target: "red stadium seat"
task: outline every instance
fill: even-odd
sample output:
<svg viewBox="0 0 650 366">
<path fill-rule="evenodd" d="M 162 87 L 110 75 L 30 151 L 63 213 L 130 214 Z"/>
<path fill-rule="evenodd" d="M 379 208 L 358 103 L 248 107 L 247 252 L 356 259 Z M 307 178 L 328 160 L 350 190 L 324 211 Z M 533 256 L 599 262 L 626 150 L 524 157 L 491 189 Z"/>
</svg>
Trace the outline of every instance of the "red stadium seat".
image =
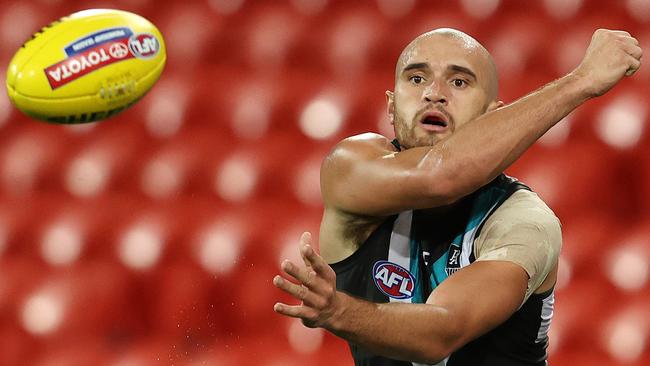
<svg viewBox="0 0 650 366">
<path fill-rule="evenodd" d="M 0 190 L 9 196 L 24 196 L 33 192 L 33 190 L 44 191 L 60 190 L 61 182 L 59 175 L 63 167 L 62 161 L 66 153 L 74 149 L 74 142 L 66 135 L 64 130 L 41 122 L 29 121 L 24 121 L 24 125 L 17 126 L 10 131 L 12 138 L 0 147 L 0 160 L 1 164 L 0 171 Z"/>
<path fill-rule="evenodd" d="M 536 148 L 527 153 L 522 160 L 515 164 L 508 172 L 531 186 L 562 219 L 588 210 L 589 214 L 598 213 L 606 213 L 628 202 L 611 195 L 600 193 L 611 187 L 617 186 L 618 178 L 617 174 L 619 167 L 617 158 L 606 147 L 594 142 L 589 143 L 575 142 L 559 148 L 551 149 Z M 624 191 L 620 195 L 625 195 L 629 193 Z"/>
<path fill-rule="evenodd" d="M 36 356 L 30 364 L 41 366 L 54 366 L 58 365 L 81 366 L 92 364 L 100 364 L 105 362 L 109 353 L 105 346 L 99 341 L 95 339 L 86 339 L 82 340 L 78 339 L 72 340 L 65 339 L 59 340 L 47 345 L 47 350 Z M 33 354 L 27 357 L 33 357 Z"/>
<path fill-rule="evenodd" d="M 549 364 L 560 366 L 589 366 L 597 364 L 606 365 L 616 365 L 616 363 L 603 352 L 589 348 L 588 349 L 572 350 L 550 357 Z"/>
<path fill-rule="evenodd" d="M 563 230 L 563 242 L 562 255 L 570 264 L 575 275 L 579 277 L 588 277 L 601 276 L 604 278 L 602 267 L 605 263 L 605 255 L 611 251 L 616 246 L 618 239 L 622 233 L 622 228 L 616 218 L 609 215 L 600 214 L 590 214 L 580 218 L 576 218 L 571 221 L 565 222 Z"/>
<path fill-rule="evenodd" d="M 188 262 L 177 262 L 157 271 L 154 276 L 150 276 L 146 282 L 148 288 L 144 294 L 142 300 L 149 299 L 151 305 L 146 315 L 146 320 L 156 334 L 166 335 L 179 342 L 184 342 L 195 350 L 207 346 L 208 337 L 216 335 L 221 326 L 221 320 L 219 314 L 212 312 L 209 300 L 210 294 L 219 290 L 215 282 L 205 273 L 195 266 Z"/>
<path fill-rule="evenodd" d="M 184 350 L 175 342 L 163 336 L 155 337 L 146 335 L 140 335 L 137 339 L 130 341 L 127 345 L 114 349 L 111 356 L 107 357 L 107 360 L 116 365 L 148 364 L 160 362 L 163 363 L 176 364 L 185 361 L 188 357 Z"/>
<path fill-rule="evenodd" d="M 20 319 L 24 299 L 40 285 L 51 273 L 39 263 L 31 259 L 16 257 L 5 257 L 0 262 L 0 319 L 2 319 L 3 329 L 16 329 L 21 328 Z M 10 342 L 14 339 L 26 338 L 27 332 L 16 330 L 16 337 L 5 338 L 5 341 Z"/>
<path fill-rule="evenodd" d="M 600 341 L 598 332 L 594 330 L 593 319 L 599 319 L 607 316 L 614 311 L 616 303 L 615 294 L 619 294 L 612 286 L 608 286 L 597 278 L 593 279 L 584 278 L 573 282 L 565 289 L 557 291 L 555 297 L 555 307 L 549 335 L 551 343 L 551 350 L 554 354 L 562 352 L 580 349 L 592 349 L 593 345 Z"/>
<path fill-rule="evenodd" d="M 37 344 L 34 339 L 21 328 L 14 324 L 8 325 L 4 318 L 7 316 L 3 316 L 3 325 L 0 331 L 0 347 L 4 350 L 0 355 L 0 364 L 7 365 L 12 365 L 23 364 L 29 362 L 35 354 L 34 350 L 37 349 Z M 4 309 L 0 311 L 4 314 L 10 314 Z M 14 323 L 11 320 L 9 322 Z"/>
<path fill-rule="evenodd" d="M 45 339 L 55 339 L 59 337 L 74 337 L 87 332 L 101 336 L 106 336 L 112 332 L 128 331 L 131 326 L 126 320 L 124 315 L 128 313 L 128 300 L 132 289 L 127 277 L 116 265 L 98 262 L 83 264 L 64 272 L 58 272 L 47 279 L 43 279 L 40 284 L 22 298 L 19 310 L 22 327 L 35 336 Z M 90 307 L 94 311 L 87 311 Z"/>
<path fill-rule="evenodd" d="M 601 348 L 609 354 L 612 359 L 624 364 L 633 363 L 641 360 L 650 342 L 650 322 L 647 316 L 647 307 L 648 295 L 634 297 L 630 300 L 626 300 L 619 302 L 616 310 L 601 323 L 599 334 L 599 344 Z"/>
<path fill-rule="evenodd" d="M 612 239 L 612 246 L 603 252 L 602 265 L 602 270 L 612 284 L 631 294 L 642 292 L 650 283 L 650 222 L 646 219 L 633 226 L 627 227 L 623 234 Z"/>
</svg>

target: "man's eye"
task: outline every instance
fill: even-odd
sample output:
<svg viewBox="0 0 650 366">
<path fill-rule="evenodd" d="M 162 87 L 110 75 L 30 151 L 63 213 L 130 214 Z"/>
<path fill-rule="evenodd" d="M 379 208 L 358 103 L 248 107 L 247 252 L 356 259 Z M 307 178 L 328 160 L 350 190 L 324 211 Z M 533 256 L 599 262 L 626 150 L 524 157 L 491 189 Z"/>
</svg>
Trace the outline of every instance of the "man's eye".
<svg viewBox="0 0 650 366">
<path fill-rule="evenodd" d="M 421 84 L 424 80 L 425 79 L 421 76 L 415 75 L 409 78 L 411 82 L 413 82 L 415 84 Z"/>
<path fill-rule="evenodd" d="M 467 86 L 467 82 L 465 80 L 461 79 L 455 79 L 451 81 L 455 87 L 461 88 Z"/>
</svg>

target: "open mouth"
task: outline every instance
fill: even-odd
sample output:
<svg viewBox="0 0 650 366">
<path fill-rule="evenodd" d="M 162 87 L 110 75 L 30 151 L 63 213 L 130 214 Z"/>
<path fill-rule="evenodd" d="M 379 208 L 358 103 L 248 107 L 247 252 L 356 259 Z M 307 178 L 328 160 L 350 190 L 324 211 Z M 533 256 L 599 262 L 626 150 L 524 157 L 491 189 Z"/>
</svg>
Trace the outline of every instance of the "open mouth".
<svg viewBox="0 0 650 366">
<path fill-rule="evenodd" d="M 432 116 L 427 116 L 422 120 L 422 124 L 435 126 L 446 127 L 447 127 L 447 122 L 441 118 Z"/>
<path fill-rule="evenodd" d="M 433 131 L 438 132 L 444 131 L 449 127 L 449 122 L 446 116 L 442 113 L 437 111 L 432 111 L 434 112 L 429 112 L 422 116 L 420 121 L 422 128 L 429 131 Z"/>
</svg>

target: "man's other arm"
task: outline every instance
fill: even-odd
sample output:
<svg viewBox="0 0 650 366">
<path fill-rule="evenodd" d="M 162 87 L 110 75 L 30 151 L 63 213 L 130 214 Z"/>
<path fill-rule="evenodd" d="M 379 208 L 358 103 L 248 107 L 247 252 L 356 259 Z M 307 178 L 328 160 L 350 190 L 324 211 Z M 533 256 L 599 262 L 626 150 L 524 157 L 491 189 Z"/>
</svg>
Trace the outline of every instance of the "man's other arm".
<svg viewBox="0 0 650 366">
<path fill-rule="evenodd" d="M 506 106 L 485 114 L 459 128 L 451 136 L 432 147 L 419 147 L 396 153 L 387 140 L 379 135 L 367 134 L 343 140 L 324 161 L 321 170 L 321 188 L 326 207 L 357 215 L 384 216 L 408 209 L 428 208 L 449 204 L 470 193 L 492 180 L 509 166 L 544 133 L 579 105 L 591 98 L 605 93 L 625 75 L 631 75 L 639 66 L 642 53 L 637 41 L 626 32 L 597 30 L 582 62 L 573 72 Z"/>
<path fill-rule="evenodd" d="M 302 319 L 305 325 L 311 327 L 322 327 L 344 339 L 381 356 L 414 362 L 434 363 L 446 357 L 453 351 L 508 319 L 523 302 L 528 282 L 527 272 L 519 265 L 505 261 L 491 261 L 477 262 L 457 272 L 444 281 L 430 296 L 426 304 L 389 303 L 380 304 L 369 302 L 335 290 L 336 274 L 310 246 L 310 236 L 303 235 L 301 239 L 301 253 L 308 266 L 302 267 L 287 261 L 282 264 L 283 271 L 301 284 L 295 284 L 280 276 L 274 278 L 273 284 L 303 302 L 299 305 L 276 304 L 273 310 L 284 315 Z"/>
</svg>

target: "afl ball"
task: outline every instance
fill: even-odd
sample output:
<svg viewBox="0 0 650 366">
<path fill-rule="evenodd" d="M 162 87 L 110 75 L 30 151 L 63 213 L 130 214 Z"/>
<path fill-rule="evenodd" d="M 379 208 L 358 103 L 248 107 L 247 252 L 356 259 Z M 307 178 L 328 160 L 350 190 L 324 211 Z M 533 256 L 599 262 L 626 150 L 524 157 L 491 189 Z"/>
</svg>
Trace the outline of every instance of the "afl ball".
<svg viewBox="0 0 650 366">
<path fill-rule="evenodd" d="M 151 89 L 162 73 L 166 60 L 166 47 L 160 31 L 148 20 L 138 15 L 125 11 L 106 9 L 92 9 L 71 14 L 48 25 L 33 35 L 16 53 L 8 66 L 6 84 L 9 98 L 18 109 L 31 117 L 53 123 L 69 124 L 84 123 L 106 119 L 124 110 L 138 101 Z"/>
</svg>

